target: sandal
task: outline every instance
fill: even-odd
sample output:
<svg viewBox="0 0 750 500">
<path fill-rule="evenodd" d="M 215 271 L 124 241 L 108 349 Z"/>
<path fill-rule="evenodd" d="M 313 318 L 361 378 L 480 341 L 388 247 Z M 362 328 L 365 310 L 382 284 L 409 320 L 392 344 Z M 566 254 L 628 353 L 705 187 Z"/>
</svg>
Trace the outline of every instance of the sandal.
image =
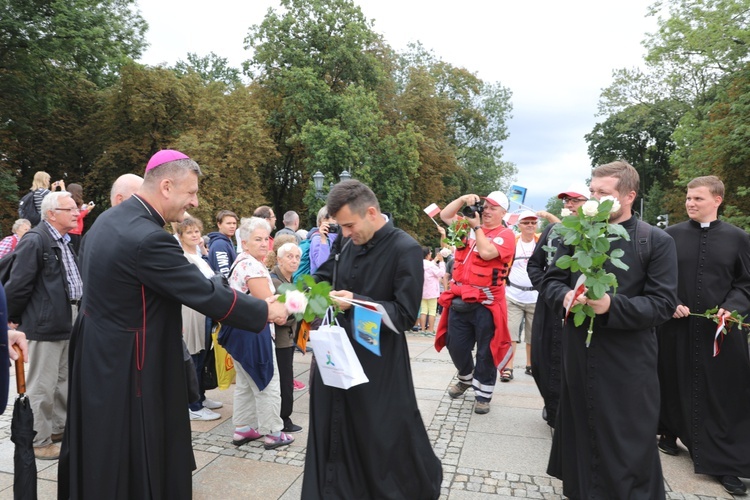
<svg viewBox="0 0 750 500">
<path fill-rule="evenodd" d="M 278 448 L 278 447 L 290 444 L 294 441 L 294 437 L 290 435 L 283 432 L 280 432 L 279 436 L 274 436 L 270 434 L 266 435 L 264 442 L 264 448 L 267 450 Z"/>
<path fill-rule="evenodd" d="M 501 371 L 501 376 L 500 378 L 501 382 L 508 382 L 514 378 L 513 373 L 513 369 L 511 368 L 506 368 Z"/>
<path fill-rule="evenodd" d="M 526 366 L 525 370 L 525 374 L 528 375 L 533 375 L 532 372 L 532 367 L 530 366 Z"/>
</svg>

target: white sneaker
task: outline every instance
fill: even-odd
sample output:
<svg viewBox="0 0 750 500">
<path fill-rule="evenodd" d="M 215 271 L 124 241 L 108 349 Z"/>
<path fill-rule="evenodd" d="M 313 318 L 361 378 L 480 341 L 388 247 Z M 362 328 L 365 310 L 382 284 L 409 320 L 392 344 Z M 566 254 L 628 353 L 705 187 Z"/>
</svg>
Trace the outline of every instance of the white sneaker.
<svg viewBox="0 0 750 500">
<path fill-rule="evenodd" d="M 217 409 L 223 407 L 223 403 L 207 398 L 203 401 L 202 405 L 203 403 L 204 408 L 207 408 L 211 410 Z"/>
<path fill-rule="evenodd" d="M 211 421 L 221 418 L 220 414 L 212 411 L 205 407 L 198 411 L 189 410 L 190 420 Z"/>
</svg>

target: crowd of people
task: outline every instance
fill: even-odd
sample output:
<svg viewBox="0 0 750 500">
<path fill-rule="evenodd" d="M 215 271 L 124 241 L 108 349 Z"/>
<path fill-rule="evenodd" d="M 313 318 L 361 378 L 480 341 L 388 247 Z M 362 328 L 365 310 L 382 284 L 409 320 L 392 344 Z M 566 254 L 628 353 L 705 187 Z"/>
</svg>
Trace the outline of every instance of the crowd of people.
<svg viewBox="0 0 750 500">
<path fill-rule="evenodd" d="M 272 207 L 258 206 L 247 219 L 227 208 L 217 211 L 214 231 L 204 236 L 204 223 L 186 212 L 197 205 L 199 166 L 184 153 L 164 149 L 150 158 L 143 178 L 128 173 L 113 184 L 110 204 L 81 241 L 82 220 L 95 204 L 84 203 L 80 184 L 52 183 L 45 172 L 37 173 L 30 191 L 40 222 L 20 218 L 0 244 L 0 258 L 14 252 L 16 261 L 6 283 L 9 344 L 18 343 L 28 364 L 27 389 L 34 413 L 35 457 L 59 460 L 59 498 L 190 497 L 192 460 L 189 420 L 220 420 L 222 403 L 207 397 L 203 381 L 215 341 L 233 357 L 236 372 L 232 441 L 237 447 L 259 439 L 267 450 L 290 445 L 306 423 L 294 423 L 294 391 L 307 388 L 293 377 L 300 325 L 277 298 L 280 286 L 294 283 L 301 272 L 331 283 L 341 315 L 336 319 L 353 340 L 353 298 L 380 303 L 396 329 L 380 335 L 381 356 L 351 342 L 369 382 L 346 390 L 326 386 L 312 363 L 303 498 L 438 498 L 443 475 L 418 412 L 404 333 L 413 329 L 435 337 L 435 349 L 447 348 L 458 379 L 447 391 L 452 399 L 474 391 L 476 415 L 489 414 L 497 380 L 512 382 L 517 342 L 526 342 L 525 374 L 533 377 L 544 400 L 543 417 L 554 432 L 547 473 L 561 479 L 567 498 L 666 498 L 658 451 L 674 455 L 686 447 L 698 473 L 713 475 L 730 494 L 745 494 L 742 477 L 750 477 L 750 359 L 744 335 L 716 336 L 716 320 L 730 323 L 750 311 L 750 238 L 747 233 L 718 219 L 725 186 L 716 176 L 700 177 L 687 184 L 687 221 L 663 230 L 644 223 L 632 209 L 639 190 L 638 171 L 622 160 L 594 168 L 589 186 L 577 182 L 558 194 L 566 211 L 574 213 L 590 199 L 615 198 L 618 206 L 609 219 L 629 237 L 610 242 L 627 268 L 604 264 L 618 281 L 617 292 L 595 300 L 574 291 L 579 274 L 556 262 L 575 253 L 554 231 L 562 215 L 524 210 L 511 215 L 509 199 L 499 190 L 486 195 L 465 194 L 447 204 L 439 216 L 445 225 L 464 224 L 469 231 L 456 248 L 446 243 L 446 229 L 438 225 L 439 248 L 420 245 L 382 213 L 375 193 L 356 179 L 334 185 L 311 230 L 300 229 L 300 214 L 288 210 L 278 231 Z M 587 326 L 562 321 L 564 309 L 580 303 L 595 311 L 593 341 L 585 344 Z M 696 314 L 717 306 L 714 319 Z M 162 229 L 173 222 L 174 237 Z"/>
</svg>

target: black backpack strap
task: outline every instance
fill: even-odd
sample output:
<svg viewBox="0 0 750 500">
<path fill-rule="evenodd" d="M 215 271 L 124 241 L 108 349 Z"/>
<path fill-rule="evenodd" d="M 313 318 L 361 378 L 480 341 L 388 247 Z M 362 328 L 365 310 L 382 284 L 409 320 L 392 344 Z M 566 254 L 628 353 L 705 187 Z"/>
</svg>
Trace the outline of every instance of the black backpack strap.
<svg viewBox="0 0 750 500">
<path fill-rule="evenodd" d="M 652 226 L 646 222 L 636 219 L 636 232 L 635 236 L 636 242 L 636 247 L 641 265 L 644 270 L 646 270 L 650 261 L 651 247 L 651 240 Z"/>
</svg>

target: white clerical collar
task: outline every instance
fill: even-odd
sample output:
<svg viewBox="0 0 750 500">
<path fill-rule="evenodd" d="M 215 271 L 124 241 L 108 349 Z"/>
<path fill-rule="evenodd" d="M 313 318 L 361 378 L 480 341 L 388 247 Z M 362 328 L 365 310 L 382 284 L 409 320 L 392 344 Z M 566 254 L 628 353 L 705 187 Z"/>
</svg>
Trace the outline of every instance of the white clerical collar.
<svg viewBox="0 0 750 500">
<path fill-rule="evenodd" d="M 711 226 L 711 222 L 701 222 L 700 225 L 701 228 L 707 228 Z"/>
</svg>

